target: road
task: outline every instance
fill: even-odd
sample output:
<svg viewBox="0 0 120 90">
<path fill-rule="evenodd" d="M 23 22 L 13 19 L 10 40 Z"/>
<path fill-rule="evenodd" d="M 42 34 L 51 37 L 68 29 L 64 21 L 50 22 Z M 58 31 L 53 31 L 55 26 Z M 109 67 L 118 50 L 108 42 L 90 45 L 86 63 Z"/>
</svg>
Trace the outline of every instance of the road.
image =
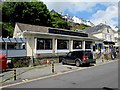
<svg viewBox="0 0 120 90">
<path fill-rule="evenodd" d="M 68 73 L 56 76 L 53 77 L 40 80 L 38 80 L 22 84 L 9 87 L 7 88 L 105 88 L 103 87 L 110 88 L 118 88 L 118 61 L 116 61 L 114 62 L 102 65 L 97 66 L 90 68 L 78 71 Z"/>
</svg>

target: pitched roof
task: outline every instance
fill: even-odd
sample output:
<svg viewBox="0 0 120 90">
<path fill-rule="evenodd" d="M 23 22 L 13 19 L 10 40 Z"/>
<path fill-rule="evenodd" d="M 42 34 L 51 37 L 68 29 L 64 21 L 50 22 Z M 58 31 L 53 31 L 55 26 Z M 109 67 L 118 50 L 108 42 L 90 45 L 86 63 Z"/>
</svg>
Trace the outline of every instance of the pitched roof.
<svg viewBox="0 0 120 90">
<path fill-rule="evenodd" d="M 25 24 L 21 23 L 16 23 L 21 30 L 22 31 L 27 31 L 25 30 L 29 31 L 40 32 L 45 32 L 43 33 L 48 32 L 48 30 L 50 27 L 41 26 L 35 25 Z"/>
<path fill-rule="evenodd" d="M 98 25 L 84 30 L 86 33 L 91 33 L 89 34 L 101 32 L 106 28 L 112 29 L 111 28 L 111 27 L 105 24 L 102 24 L 102 23 Z"/>
</svg>

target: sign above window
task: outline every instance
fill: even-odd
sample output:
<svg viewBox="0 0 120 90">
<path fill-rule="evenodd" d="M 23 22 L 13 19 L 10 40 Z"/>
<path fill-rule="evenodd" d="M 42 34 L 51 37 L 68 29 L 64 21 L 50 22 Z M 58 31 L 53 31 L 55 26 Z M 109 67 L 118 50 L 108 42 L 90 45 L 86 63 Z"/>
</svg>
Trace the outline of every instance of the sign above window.
<svg viewBox="0 0 120 90">
<path fill-rule="evenodd" d="M 49 33 L 59 34 L 66 35 L 77 36 L 84 37 L 88 37 L 88 34 L 84 33 L 75 32 L 62 30 L 53 29 L 49 29 Z"/>
</svg>

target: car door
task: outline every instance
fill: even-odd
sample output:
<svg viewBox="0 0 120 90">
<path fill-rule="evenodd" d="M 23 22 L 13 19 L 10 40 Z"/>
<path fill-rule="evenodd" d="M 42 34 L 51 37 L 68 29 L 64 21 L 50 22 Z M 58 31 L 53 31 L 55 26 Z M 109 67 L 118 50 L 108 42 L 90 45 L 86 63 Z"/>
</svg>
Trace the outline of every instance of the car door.
<svg viewBox="0 0 120 90">
<path fill-rule="evenodd" d="M 66 57 L 66 61 L 67 63 L 71 63 L 72 61 L 71 62 L 72 58 L 71 60 L 72 52 L 69 52 Z"/>
<path fill-rule="evenodd" d="M 71 54 L 70 63 L 74 64 L 75 62 L 76 56 L 76 52 L 74 52 Z"/>
</svg>

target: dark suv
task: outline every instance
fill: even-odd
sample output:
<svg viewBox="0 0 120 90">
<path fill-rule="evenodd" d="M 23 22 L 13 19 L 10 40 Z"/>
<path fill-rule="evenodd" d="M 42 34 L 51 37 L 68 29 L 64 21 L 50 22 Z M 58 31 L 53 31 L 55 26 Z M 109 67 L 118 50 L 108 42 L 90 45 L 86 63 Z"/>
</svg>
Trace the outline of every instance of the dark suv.
<svg viewBox="0 0 120 90">
<path fill-rule="evenodd" d="M 97 60 L 93 59 L 93 52 L 89 50 L 83 50 L 81 51 L 76 51 L 70 52 L 65 56 L 59 56 L 59 62 L 61 63 L 62 61 L 62 64 L 74 64 L 78 67 L 81 65 L 85 64 L 88 65 L 91 63 L 94 63 L 95 65 L 96 61 Z"/>
</svg>

